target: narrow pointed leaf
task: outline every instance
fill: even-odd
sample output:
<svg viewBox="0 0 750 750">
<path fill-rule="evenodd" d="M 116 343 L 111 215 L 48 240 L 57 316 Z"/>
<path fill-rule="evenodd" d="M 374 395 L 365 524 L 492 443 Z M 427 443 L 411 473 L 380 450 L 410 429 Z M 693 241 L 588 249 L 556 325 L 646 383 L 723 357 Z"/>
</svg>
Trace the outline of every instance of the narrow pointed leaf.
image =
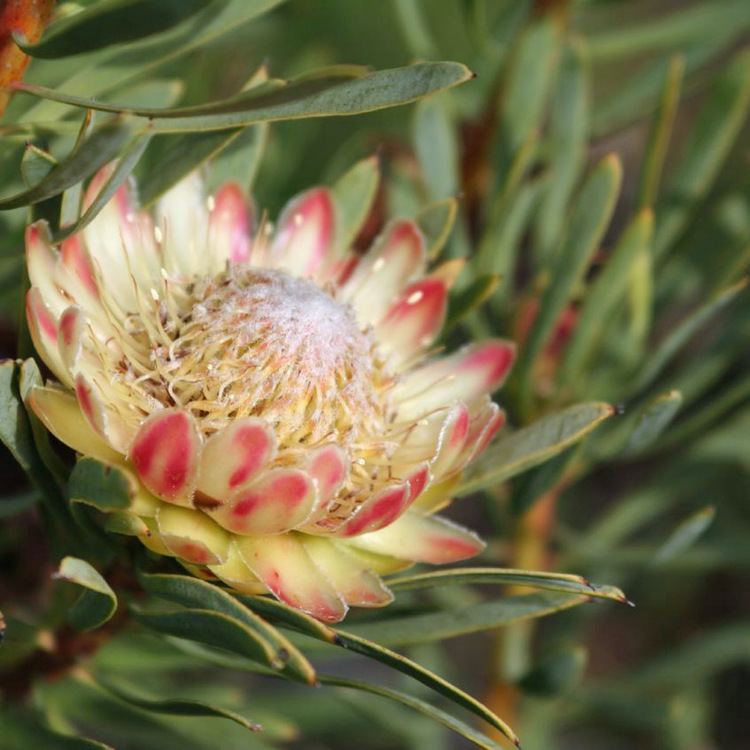
<svg viewBox="0 0 750 750">
<path fill-rule="evenodd" d="M 419 102 L 414 111 L 413 130 L 413 139 L 417 156 L 428 193 L 432 199 L 439 200 L 454 196 L 459 190 L 459 157 L 455 134 L 455 127 L 451 121 L 445 97 L 430 97 Z"/>
<path fill-rule="evenodd" d="M 57 162 L 52 155 L 33 144 L 28 144 L 25 149 L 20 166 L 21 174 L 25 184 L 29 187 L 39 182 L 46 177 L 53 168 L 57 166 Z"/>
<path fill-rule="evenodd" d="M 714 181 L 737 136 L 745 123 L 750 105 L 750 50 L 746 50 L 739 55 L 713 85 L 711 97 L 694 125 L 681 162 L 673 172 L 669 187 L 665 190 L 662 203 L 657 212 L 658 219 L 655 234 L 654 251 L 657 258 L 663 256 L 678 238 L 686 226 L 696 204 L 707 192 Z"/>
<path fill-rule="evenodd" d="M 702 432 L 725 415 L 730 415 L 750 397 L 750 377 L 745 377 L 723 388 L 721 392 L 702 407 L 694 409 L 674 426 L 665 437 L 662 444 L 672 446 Z"/>
<path fill-rule="evenodd" d="M 476 747 L 486 750 L 502 750 L 502 746 L 468 724 L 420 699 L 397 690 L 357 680 L 327 675 L 320 677 L 321 684 L 336 687 L 357 690 L 373 695 L 382 697 L 398 703 L 434 721 L 472 743 Z"/>
<path fill-rule="evenodd" d="M 252 596 L 240 594 L 236 597 L 251 609 L 263 616 L 283 623 L 318 640 L 330 643 L 335 643 L 337 636 L 335 630 L 316 619 L 297 609 L 269 597 L 259 596 Z"/>
<path fill-rule="evenodd" d="M 574 290 L 583 277 L 590 261 L 597 249 L 611 217 L 619 190 L 622 170 L 618 158 L 610 154 L 602 160 L 589 177 L 579 195 L 555 266 L 551 273 L 551 283 L 543 296 L 538 314 L 533 324 L 527 341 L 521 352 L 515 375 L 526 400 L 530 399 L 532 382 L 531 371 L 535 360 L 549 339 L 565 307 L 571 300 Z"/>
<path fill-rule="evenodd" d="M 455 221 L 458 210 L 458 202 L 456 198 L 448 198 L 443 200 L 434 202 L 427 205 L 417 214 L 416 220 L 425 237 L 428 257 L 434 260 L 439 256 L 445 244 L 449 237 Z"/>
<path fill-rule="evenodd" d="M 539 128 L 555 72 L 555 66 L 559 53 L 561 27 L 551 18 L 547 17 L 529 26 L 520 38 L 512 62 L 501 105 L 502 115 L 503 150 L 510 155 L 515 154 L 531 133 Z"/>
<path fill-rule="evenodd" d="M 484 720 L 500 732 L 518 747 L 520 742 L 513 731 L 506 723 L 483 704 L 444 679 L 411 660 L 377 643 L 350 632 L 345 632 L 338 630 L 338 644 L 346 649 L 380 662 L 418 681 Z"/>
<path fill-rule="evenodd" d="M 666 429 L 675 417 L 682 404 L 683 398 L 680 391 L 673 390 L 660 395 L 653 400 L 641 411 L 637 422 L 629 438 L 624 450 L 625 455 L 631 455 L 652 445 Z"/>
<path fill-rule="evenodd" d="M 0 211 L 31 204 L 35 204 L 57 195 L 81 181 L 91 176 L 103 166 L 118 156 L 126 142 L 132 137 L 133 131 L 132 120 L 117 117 L 94 129 L 91 133 L 66 159 L 62 161 L 41 181 L 29 189 L 5 198 L 0 198 Z"/>
<path fill-rule="evenodd" d="M 654 564 L 661 564 L 684 552 L 689 548 L 702 536 L 712 523 L 716 513 L 715 507 L 710 505 L 692 514 L 680 523 L 667 540 L 659 549 L 654 557 Z"/>
<path fill-rule="evenodd" d="M 202 10 L 210 4 L 213 0 L 99 0 L 83 10 L 67 16 L 50 27 L 40 42 L 27 45 L 22 38 L 16 37 L 15 41 L 27 54 L 39 58 L 57 58 L 79 54 L 138 39 L 167 30 L 182 20 Z"/>
<path fill-rule="evenodd" d="M 231 652 L 276 670 L 281 670 L 284 666 L 274 646 L 255 631 L 239 620 L 214 610 L 206 609 L 187 608 L 177 611 L 159 612 L 142 610 L 131 607 L 137 621 L 145 626 L 162 634 L 197 642 Z"/>
<path fill-rule="evenodd" d="M 663 168 L 671 138 L 679 101 L 685 69 L 685 62 L 683 56 L 675 56 L 670 61 L 667 68 L 664 83 L 657 110 L 654 116 L 641 170 L 638 198 L 638 203 L 641 208 L 654 205 L 657 196 Z"/>
<path fill-rule="evenodd" d="M 3 739 L 3 750 L 27 750 L 31 748 L 43 748 L 51 750 L 115 750 L 111 746 L 88 738 L 62 734 L 34 721 L 29 717 L 17 711 L 12 711 L 7 707 L 0 711 L 0 735 Z"/>
<path fill-rule="evenodd" d="M 658 344 L 653 348 L 646 365 L 640 373 L 635 385 L 635 390 L 639 391 L 645 389 L 655 381 L 665 368 L 700 328 L 725 308 L 744 291 L 748 283 L 748 278 L 746 277 L 724 290 L 713 299 L 706 303 L 682 321 Z"/>
<path fill-rule="evenodd" d="M 637 23 L 616 25 L 610 30 L 603 30 L 591 37 L 591 56 L 598 64 L 625 57 L 635 59 L 646 53 L 670 48 L 687 47 L 697 40 L 704 40 L 716 36 L 720 37 L 728 29 L 735 29 L 740 33 L 748 27 L 747 7 L 742 0 L 727 0 L 717 3 L 705 2 L 682 8 L 678 14 L 665 13 L 659 17 L 652 16 Z"/>
<path fill-rule="evenodd" d="M 608 599 L 620 602 L 626 601 L 624 594 L 617 587 L 592 583 L 577 575 L 550 573 L 513 569 L 491 568 L 453 568 L 418 574 L 406 575 L 388 579 L 387 585 L 395 591 L 439 587 L 450 585 L 485 584 L 523 586 L 546 590 L 584 595 L 594 598 Z"/>
<path fill-rule="evenodd" d="M 161 574 L 141 574 L 140 579 L 146 590 L 155 596 L 187 606 L 210 610 L 228 616 L 254 631 L 275 649 L 277 663 L 285 663 L 288 670 L 299 680 L 308 684 L 315 683 L 315 672 L 313 667 L 299 650 L 284 636 L 276 629 L 235 598 L 215 585 L 193 577 Z"/>
<path fill-rule="evenodd" d="M 250 721 L 236 712 L 218 707 L 200 701 L 177 699 L 151 699 L 134 692 L 131 688 L 125 689 L 120 685 L 114 684 L 98 675 L 95 682 L 106 691 L 126 703 L 148 712 L 175 716 L 198 717 L 211 717 L 227 719 L 253 732 L 259 731 L 263 728 L 258 724 Z"/>
<path fill-rule="evenodd" d="M 468 634 L 491 630 L 517 622 L 546 616 L 591 601 L 588 596 L 553 593 L 537 593 L 510 596 L 494 601 L 487 601 L 451 610 L 397 617 L 379 622 L 349 626 L 347 633 L 360 635 L 377 643 L 394 647 L 433 642 Z"/>
<path fill-rule="evenodd" d="M 86 57 L 83 64 L 76 66 L 76 72 L 55 88 L 71 94 L 94 97 L 120 90 L 129 84 L 138 83 L 149 77 L 159 76 L 164 69 L 174 70 L 173 63 L 192 53 L 218 42 L 225 36 L 245 29 L 258 16 L 281 4 L 282 0 L 227 0 L 188 19 L 177 29 L 163 37 L 132 43 L 121 49 L 116 48 Z M 59 104 L 48 101 L 39 101 L 25 113 L 25 118 L 34 121 L 59 121 L 60 113 L 65 111 Z"/>
<path fill-rule="evenodd" d="M 89 224 L 112 198 L 119 188 L 130 176 L 143 154 L 151 138 L 150 134 L 144 134 L 135 138 L 133 142 L 127 147 L 118 160 L 114 169 L 100 191 L 83 214 L 71 224 L 64 227 L 54 235 L 53 242 L 58 243 L 79 232 Z"/>
<path fill-rule="evenodd" d="M 336 210 L 335 247 L 339 256 L 351 247 L 367 217 L 374 201 L 380 178 L 379 160 L 375 155 L 360 161 L 352 167 L 332 185 L 332 194 Z"/>
<path fill-rule="evenodd" d="M 244 128 L 237 137 L 212 155 L 210 168 L 206 176 L 208 188 L 214 190 L 227 182 L 235 182 L 246 187 L 248 192 L 252 193 L 252 188 L 264 155 L 268 140 L 269 124 L 263 123 L 258 125 Z"/>
<path fill-rule="evenodd" d="M 217 155 L 230 146 L 244 133 L 244 128 L 227 131 L 188 133 L 176 136 L 161 136 L 153 140 L 152 147 L 149 151 L 150 163 L 138 181 L 141 204 L 146 207 L 153 203 L 173 186 L 196 169 L 207 160 Z"/>
<path fill-rule="evenodd" d="M 469 472 L 465 481 L 458 487 L 456 494 L 460 496 L 498 484 L 548 459 L 581 440 L 604 421 L 615 414 L 615 408 L 608 404 L 599 402 L 591 402 L 572 406 L 560 412 L 546 417 L 500 440 L 483 455 Z"/>
<path fill-rule="evenodd" d="M 590 67 L 586 49 L 580 41 L 569 43 L 563 53 L 558 78 L 552 98 L 549 122 L 549 154 L 547 166 L 550 172 L 550 179 L 545 185 L 540 201 L 537 225 L 538 240 L 545 258 L 553 251 L 563 229 L 569 202 L 585 164 L 590 115 Z"/>
<path fill-rule="evenodd" d="M 176 132 L 231 129 L 260 122 L 301 119 L 311 117 L 352 115 L 411 102 L 431 93 L 463 83 L 472 77 L 471 71 L 460 63 L 436 62 L 378 71 L 353 78 L 340 73 L 329 78 L 304 79 L 263 93 L 254 90 L 223 100 L 193 107 L 170 109 L 131 108 L 125 105 L 103 103 L 95 100 L 63 94 L 50 89 L 22 84 L 17 89 L 40 97 L 76 106 L 113 112 L 122 112 L 149 118 L 156 132 Z"/>
<path fill-rule="evenodd" d="M 637 215 L 624 232 L 603 269 L 587 293 L 582 306 L 571 338 L 566 346 L 560 379 L 567 384 L 575 383 L 598 340 L 604 322 L 610 319 L 612 313 L 621 302 L 626 292 L 633 266 L 639 254 L 648 252 L 653 229 L 653 213 L 648 208 Z"/>
</svg>

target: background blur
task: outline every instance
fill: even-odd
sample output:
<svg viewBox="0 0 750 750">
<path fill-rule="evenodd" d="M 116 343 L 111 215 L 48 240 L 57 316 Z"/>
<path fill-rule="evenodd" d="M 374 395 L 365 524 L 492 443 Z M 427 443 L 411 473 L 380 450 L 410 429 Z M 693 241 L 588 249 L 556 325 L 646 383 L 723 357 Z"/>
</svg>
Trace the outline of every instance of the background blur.
<svg viewBox="0 0 750 750">
<path fill-rule="evenodd" d="M 119 88 L 116 68 L 105 98 L 126 103 L 149 93 L 137 85 L 149 81 L 176 103 L 204 102 L 236 92 L 262 63 L 277 77 L 291 78 L 328 64 L 353 63 L 387 69 L 421 59 L 462 61 L 478 74 L 474 81 L 420 103 L 355 117 L 273 123 L 256 174 L 248 174 L 258 206 L 274 217 L 291 195 L 316 183 L 331 183 L 359 158 L 379 153 L 384 185 L 359 243 L 364 248 L 389 216 L 413 214 L 431 200 L 460 196 L 459 220 L 445 254 L 470 256 L 472 273 L 502 275 L 497 291 L 455 324 L 446 339 L 452 347 L 479 332 L 525 341 L 560 256 L 559 243 L 569 229 L 585 177 L 607 153 L 619 154 L 624 176 L 613 216 L 549 339 L 500 399 L 516 427 L 575 401 L 600 399 L 625 406 L 625 415 L 544 466 L 462 500 L 449 513 L 491 540 L 485 563 L 575 572 L 624 588 L 635 609 L 593 603 L 540 621 L 411 648 L 411 655 L 481 698 L 515 727 L 527 750 L 697 750 L 746 748 L 750 732 L 750 298 L 741 288 L 720 309 L 704 307 L 746 274 L 750 257 L 750 131 L 746 118 L 750 93 L 750 4 L 745 0 L 536 0 L 380 0 L 289 0 L 256 20 Z M 358 695 L 318 694 L 235 675 L 214 691 L 283 716 L 295 726 L 299 739 L 286 741 L 283 731 L 270 747 L 444 750 L 469 746 L 406 711 Z M 24 475 L 4 451 L 0 511 L 0 609 L 12 600 L 33 608 L 53 565 L 33 506 L 21 514 L 2 511 L 31 502 Z M 618 304 L 595 321 L 589 355 L 572 376 L 562 365 L 587 295 L 631 222 L 643 208 L 654 209 L 656 228 L 650 258 L 624 268 Z M 15 357 L 22 290 L 22 210 L 0 214 L 0 352 Z M 25 80 L 63 80 L 76 71 L 76 57 L 60 62 L 32 61 Z M 657 191 L 643 187 L 663 118 L 670 126 Z M 225 744 L 212 744 L 197 731 L 181 734 L 180 747 L 257 747 L 227 731 Z M 491 590 L 454 588 L 442 593 L 454 608 L 492 595 Z M 0 147 L 0 169 L 9 179 L 20 170 L 20 152 L 9 142 Z M 117 748 L 172 747 L 162 734 L 137 736 L 115 742 Z M 640 444 L 632 432 L 656 402 L 661 421 Z M 4 121 L 21 119 L 36 100 L 17 97 Z M 101 657 L 116 665 L 127 659 L 127 648 L 113 644 Z M 101 708 L 100 721 L 115 738 L 123 726 Z M 57 691 L 58 711 L 74 713 L 72 695 Z M 662 346 L 676 330 L 682 332 L 667 351 Z M 669 121 L 670 96 L 680 105 Z M 139 171 L 159 155 L 148 151 Z"/>
</svg>

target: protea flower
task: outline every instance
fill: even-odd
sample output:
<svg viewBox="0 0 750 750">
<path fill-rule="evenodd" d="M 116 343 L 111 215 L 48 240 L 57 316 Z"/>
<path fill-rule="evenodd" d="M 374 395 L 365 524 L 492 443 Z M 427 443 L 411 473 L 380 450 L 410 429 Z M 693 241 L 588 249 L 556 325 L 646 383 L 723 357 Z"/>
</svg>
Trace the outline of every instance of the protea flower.
<svg viewBox="0 0 750 750">
<path fill-rule="evenodd" d="M 123 187 L 88 227 L 55 250 L 42 223 L 27 229 L 28 321 L 37 350 L 59 381 L 31 391 L 29 405 L 55 436 L 83 455 L 123 468 L 137 482 L 131 509 L 134 533 L 154 552 L 172 556 L 198 575 L 215 577 L 241 592 L 267 593 L 324 621 L 340 621 L 350 606 L 385 606 L 393 596 L 378 576 L 418 562 L 447 563 L 476 555 L 484 546 L 476 534 L 432 514 L 448 503 L 461 471 L 487 445 L 504 421 L 503 412 L 488 397 L 504 380 L 515 356 L 512 344 L 494 339 L 441 357 L 433 350 L 444 319 L 453 263 L 427 274 L 425 240 L 413 220 L 392 221 L 364 256 L 336 246 L 336 206 L 329 190 L 315 187 L 290 201 L 273 232 L 266 222 L 255 228 L 252 207 L 237 185 L 228 183 L 207 199 L 195 174 L 171 190 L 159 203 L 153 216 L 137 207 L 132 186 Z M 107 178 L 101 173 L 88 189 L 88 204 Z"/>
</svg>

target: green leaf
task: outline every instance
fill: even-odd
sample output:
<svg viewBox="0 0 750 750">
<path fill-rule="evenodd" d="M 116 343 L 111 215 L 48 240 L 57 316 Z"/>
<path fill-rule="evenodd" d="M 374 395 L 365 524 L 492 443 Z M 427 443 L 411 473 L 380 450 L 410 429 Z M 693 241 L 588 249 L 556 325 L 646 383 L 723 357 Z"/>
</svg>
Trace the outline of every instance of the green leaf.
<svg viewBox="0 0 750 750">
<path fill-rule="evenodd" d="M 163 634 L 204 644 L 237 654 L 275 670 L 283 670 L 284 664 L 278 652 L 270 642 L 260 636 L 258 632 L 239 620 L 217 611 L 209 609 L 188 608 L 177 611 L 147 611 L 131 607 L 138 622 L 151 629 Z"/>
<path fill-rule="evenodd" d="M 349 626 L 346 632 L 363 636 L 383 645 L 400 646 L 439 641 L 468 634 L 491 630 L 517 622 L 546 616 L 590 601 L 589 596 L 546 593 L 537 593 L 525 595 L 510 596 L 494 601 L 486 601 L 445 611 L 390 618 L 379 622 Z"/>
<path fill-rule="evenodd" d="M 674 419 L 682 404 L 683 398 L 680 391 L 673 390 L 658 396 L 647 404 L 640 414 L 624 450 L 625 455 L 632 455 L 648 447 L 654 443 Z"/>
<path fill-rule="evenodd" d="M 567 469 L 575 460 L 579 452 L 579 446 L 575 445 L 565 450 L 514 480 L 510 500 L 510 510 L 516 516 L 520 516 L 528 512 L 538 500 L 555 487 L 560 486 Z"/>
<path fill-rule="evenodd" d="M 95 629 L 107 622 L 113 615 L 117 608 L 117 599 L 115 594 L 107 583 L 97 571 L 87 562 L 78 558 L 68 556 L 63 559 L 57 571 L 54 575 L 55 579 L 68 581 L 83 588 L 83 592 L 67 613 L 68 622 L 77 630 L 83 631 Z"/>
<path fill-rule="evenodd" d="M 578 382 L 583 368 L 588 363 L 593 349 L 601 336 L 604 322 L 609 320 L 625 295 L 634 263 L 640 254 L 648 252 L 653 229 L 653 214 L 649 209 L 645 209 L 634 218 L 622 235 L 604 267 L 586 294 L 571 338 L 566 346 L 560 376 L 561 382 L 568 385 Z"/>
<path fill-rule="evenodd" d="M 175 106 L 185 91 L 185 85 L 181 80 L 173 78 L 140 80 L 122 88 L 118 88 L 118 95 L 141 106 Z"/>
<path fill-rule="evenodd" d="M 548 17 L 529 26 L 520 37 L 505 84 L 505 94 L 501 102 L 501 121 L 502 147 L 505 154 L 515 155 L 524 143 L 528 141 L 530 134 L 539 129 L 556 69 L 556 65 L 559 55 L 561 28 L 554 20 Z"/>
<path fill-rule="evenodd" d="M 676 117 L 685 69 L 685 61 L 683 56 L 675 56 L 669 62 L 658 107 L 655 113 L 642 165 L 638 193 L 638 205 L 642 208 L 654 205 L 657 195 L 662 172 Z"/>
<path fill-rule="evenodd" d="M 702 536 L 712 523 L 715 515 L 715 507 L 709 505 L 691 515 L 679 524 L 666 541 L 659 549 L 654 557 L 654 564 L 661 564 L 684 552 L 690 547 Z"/>
<path fill-rule="evenodd" d="M 518 747 L 520 742 L 513 731 L 506 723 L 483 704 L 434 673 L 409 659 L 381 645 L 353 633 L 338 630 L 338 644 L 344 648 L 382 663 L 418 681 L 484 720 L 500 732 Z"/>
<path fill-rule="evenodd" d="M 521 586 L 558 592 L 584 595 L 594 598 L 609 599 L 623 603 L 627 601 L 622 591 L 614 586 L 595 584 L 578 575 L 528 571 L 516 569 L 490 568 L 455 568 L 388 578 L 387 585 L 394 590 L 404 590 L 440 587 L 449 585 L 486 584 Z"/>
<path fill-rule="evenodd" d="M 334 247 L 337 255 L 341 256 L 350 249 L 369 214 L 376 195 L 380 179 L 380 168 L 378 156 L 371 156 L 358 162 L 335 182 L 331 190 L 336 210 L 336 221 Z"/>
<path fill-rule="evenodd" d="M 42 379 L 33 360 L 27 360 L 19 365 L 12 360 L 0 361 L 0 439 L 42 494 L 44 506 L 58 525 L 56 531 L 65 534 L 70 533 L 72 521 L 63 507 L 63 498 L 55 473 L 60 470 L 60 459 L 52 452 L 46 431 L 33 414 L 26 412 L 23 401 L 29 387 Z"/>
<path fill-rule="evenodd" d="M 352 79 L 351 74 L 339 73 L 328 78 L 302 79 L 279 88 L 258 87 L 226 99 L 197 106 L 171 109 L 135 108 L 69 95 L 42 87 L 20 84 L 18 90 L 54 101 L 97 110 L 127 113 L 148 118 L 157 133 L 172 133 L 213 130 L 225 130 L 262 122 L 299 119 L 310 117 L 353 115 L 408 103 L 434 92 L 461 84 L 473 77 L 471 71 L 460 63 L 438 62 L 377 71 Z"/>
<path fill-rule="evenodd" d="M 0 200 L 0 210 L 22 207 L 29 204 L 35 204 L 57 195 L 81 181 L 91 176 L 103 166 L 117 157 L 125 144 L 133 136 L 133 127 L 132 120 L 116 116 L 95 129 L 81 144 L 76 146 L 69 156 L 50 171 L 44 179 L 29 189 Z"/>
<path fill-rule="evenodd" d="M 215 44 L 225 36 L 247 28 L 258 16 L 279 5 L 284 0 L 223 0 L 195 16 L 167 35 L 131 44 L 123 49 L 114 49 L 88 56 L 84 62 L 76 65 L 74 74 L 55 87 L 59 90 L 91 97 L 109 93 L 134 83 L 139 83 L 147 77 L 158 77 L 165 69 L 170 76 L 174 70 L 174 63 L 184 57 L 210 45 Z M 65 111 L 59 104 L 40 100 L 24 114 L 27 119 L 37 121 L 55 121 L 59 125 L 59 119 Z"/>
<path fill-rule="evenodd" d="M 434 721 L 467 740 L 477 747 L 487 750 L 502 750 L 502 746 L 464 722 L 420 699 L 402 692 L 378 685 L 351 679 L 326 675 L 320 675 L 321 684 L 360 691 L 373 695 L 382 697 L 398 703 Z"/>
<path fill-rule="evenodd" d="M 720 312 L 728 305 L 747 287 L 748 277 L 743 279 L 724 290 L 687 317 L 680 323 L 660 342 L 653 348 L 645 366 L 641 371 L 634 387 L 634 391 L 640 391 L 651 385 L 659 376 L 665 368 L 700 328 Z"/>
<path fill-rule="evenodd" d="M 495 300 L 505 300 L 512 297 L 518 259 L 521 249 L 521 238 L 526 229 L 533 210 L 537 205 L 540 195 L 545 184 L 543 180 L 525 181 L 496 215 L 492 216 L 481 240 L 474 263 L 476 267 L 496 274 L 505 280 L 495 295 Z"/>
<path fill-rule="evenodd" d="M 114 533 L 131 536 L 137 536 L 148 535 L 150 530 L 143 518 L 133 513 L 125 511 L 108 512 L 103 524 L 104 530 Z"/>
<path fill-rule="evenodd" d="M 210 705 L 206 703 L 192 700 L 176 699 L 158 699 L 148 698 L 130 688 L 126 689 L 119 685 L 114 684 L 108 679 L 103 679 L 101 675 L 96 675 L 95 682 L 102 688 L 124 702 L 151 713 L 191 717 L 211 717 L 228 719 L 251 731 L 256 732 L 262 729 L 260 725 L 250 721 L 236 712 Z"/>
<path fill-rule="evenodd" d="M 693 127 L 681 161 L 673 172 L 670 184 L 657 211 L 657 221 L 654 248 L 655 256 L 659 258 L 665 254 L 682 233 L 691 217 L 695 206 L 709 190 L 744 123 L 750 106 L 750 50 L 739 55 L 712 86 L 712 94 Z"/>
<path fill-rule="evenodd" d="M 139 178 L 139 198 L 144 207 L 149 206 L 170 189 L 206 161 L 220 153 L 238 139 L 245 132 L 244 128 L 228 131 L 188 133 L 176 136 L 159 136 L 153 140 L 151 149 L 148 154 L 150 164 Z"/>
<path fill-rule="evenodd" d="M 467 479 L 457 488 L 456 495 L 461 496 L 498 484 L 526 470 L 543 462 L 581 440 L 604 421 L 615 414 L 615 408 L 608 404 L 599 402 L 590 402 L 572 406 L 558 413 L 547 416 L 499 441 L 484 454 L 468 471 Z"/>
<path fill-rule="evenodd" d="M 411 54 L 416 58 L 428 59 L 435 56 L 437 52 L 424 12 L 419 3 L 414 0 L 396 0 L 393 6 L 399 29 L 406 41 Z"/>
<path fill-rule="evenodd" d="M 728 28 L 740 33 L 749 26 L 749 19 L 746 4 L 741 0 L 720 0 L 716 2 L 698 3 L 690 7 L 681 8 L 679 13 L 663 13 L 660 17 L 653 15 L 636 24 L 628 25 L 616 25 L 612 30 L 600 32 L 591 36 L 590 46 L 592 58 L 598 63 L 625 57 L 635 59 L 650 51 L 690 46 L 696 42 L 725 34 Z"/>
<path fill-rule="evenodd" d="M 38 457 L 56 483 L 59 489 L 64 490 L 70 470 L 68 466 L 60 457 L 50 443 L 50 433 L 34 413 L 27 409 L 27 416 Z M 32 388 L 43 385 L 43 379 L 36 361 L 30 358 L 21 362 L 19 369 L 18 387 L 21 401 L 25 404 Z"/>
<path fill-rule="evenodd" d="M 336 631 L 307 614 L 295 608 L 267 596 L 254 596 L 240 594 L 236 597 L 250 608 L 264 617 L 281 622 L 293 628 L 318 640 L 332 644 L 336 642 L 337 636 Z"/>
<path fill-rule="evenodd" d="M 16 362 L 10 360 L 0 361 L 0 439 L 26 473 L 30 473 L 38 466 L 40 462 L 34 446 L 34 442 L 18 389 L 18 374 Z"/>
<path fill-rule="evenodd" d="M 70 476 L 68 490 L 71 501 L 84 503 L 92 506 L 104 512 L 108 512 L 129 509 L 137 488 L 132 478 L 126 473 L 117 467 L 108 465 L 91 458 L 81 458 L 76 464 Z"/>
<path fill-rule="evenodd" d="M 636 66 L 635 72 L 629 75 L 605 97 L 600 98 L 592 112 L 592 136 L 603 137 L 637 121 L 647 118 L 655 112 L 664 84 L 664 68 L 657 65 Z M 733 35 L 729 32 L 722 36 L 704 40 L 699 44 L 687 49 L 674 50 L 684 55 L 686 72 L 686 94 L 689 87 L 696 88 L 693 82 L 709 65 L 714 64 L 726 54 L 727 41 Z"/>
<path fill-rule="evenodd" d="M 556 324 L 585 273 L 591 258 L 597 250 L 613 212 L 620 185 L 622 168 L 616 155 L 609 155 L 603 159 L 590 175 L 580 193 L 566 232 L 555 266 L 551 272 L 551 284 L 542 297 L 539 312 L 533 324 L 526 343 L 522 350 L 515 371 L 515 380 L 519 384 L 524 403 L 530 399 L 533 380 L 531 373 L 534 362 L 553 332 Z"/>
<path fill-rule="evenodd" d="M 415 108 L 413 123 L 413 139 L 416 153 L 429 197 L 434 200 L 455 196 L 459 189 L 459 161 L 458 146 L 447 103 L 444 97 L 431 97 L 422 100 Z"/>
<path fill-rule="evenodd" d="M 546 165 L 550 172 L 550 178 L 545 184 L 540 201 L 536 231 L 542 256 L 546 258 L 554 251 L 559 237 L 563 232 L 565 218 L 571 196 L 584 167 L 587 153 L 587 138 L 589 133 L 590 85 L 589 62 L 585 47 L 580 41 L 574 41 L 564 50 L 557 82 L 552 99 L 546 148 L 548 155 Z"/>
<path fill-rule="evenodd" d="M 34 57 L 52 59 L 96 50 L 115 44 L 125 43 L 167 30 L 182 20 L 202 10 L 214 0 L 100 0 L 79 12 L 68 15 L 50 26 L 40 42 L 28 45 L 22 37 L 14 34 L 14 40 L 26 53 Z"/>
<path fill-rule="evenodd" d="M 266 124 L 260 124 L 243 129 L 238 137 L 231 141 L 229 145 L 214 156 L 206 177 L 206 182 L 209 189 L 215 189 L 226 182 L 236 182 L 243 186 L 247 191 L 251 192 L 267 146 L 270 125 Z"/>
<path fill-rule="evenodd" d="M 314 668 L 297 648 L 275 628 L 253 612 L 228 593 L 214 585 L 196 578 L 185 576 L 158 574 L 153 575 L 141 574 L 140 579 L 145 589 L 151 594 L 188 607 L 197 607 L 207 612 L 215 612 L 253 632 L 273 649 L 273 658 L 267 664 L 277 669 L 283 666 L 296 680 L 309 684 L 314 684 L 316 680 Z M 217 620 L 216 627 L 232 630 L 223 620 Z M 196 638 L 196 640 L 213 645 L 222 645 Z M 234 642 L 242 643 L 241 637 Z M 184 627 L 181 623 L 176 627 Z"/>
<path fill-rule="evenodd" d="M 115 750 L 110 746 L 94 740 L 61 734 L 50 729 L 18 710 L 11 711 L 10 707 L 5 707 L 0 713 L 0 736 L 3 740 L 3 750 L 29 750 L 29 748 L 39 748 L 39 750 Z"/>
<path fill-rule="evenodd" d="M 25 184 L 29 186 L 33 185 L 45 178 L 54 167 L 57 166 L 57 161 L 51 154 L 31 143 L 26 146 L 21 162 L 21 174 Z"/>
<path fill-rule="evenodd" d="M 458 200 L 453 197 L 431 203 L 420 210 L 416 217 L 416 221 L 425 237 L 428 257 L 434 261 L 439 255 L 449 237 L 455 221 L 458 209 Z"/>
<path fill-rule="evenodd" d="M 91 222 L 110 200 L 124 182 L 128 179 L 144 152 L 151 138 L 150 134 L 137 136 L 121 155 L 107 180 L 82 216 L 71 224 L 62 228 L 53 237 L 54 243 L 59 243 L 82 230 Z"/>
<path fill-rule="evenodd" d="M 730 414 L 750 397 L 750 377 L 745 377 L 731 384 L 724 386 L 718 394 L 706 404 L 693 409 L 671 429 L 662 442 L 662 446 L 673 446 L 695 435 L 705 432 L 711 425 L 724 416 Z"/>
</svg>

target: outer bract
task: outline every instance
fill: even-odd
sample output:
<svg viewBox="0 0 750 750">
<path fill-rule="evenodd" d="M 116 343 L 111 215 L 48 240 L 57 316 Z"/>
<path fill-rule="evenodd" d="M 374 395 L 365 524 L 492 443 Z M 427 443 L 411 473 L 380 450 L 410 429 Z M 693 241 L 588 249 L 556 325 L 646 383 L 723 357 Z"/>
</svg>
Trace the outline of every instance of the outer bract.
<svg viewBox="0 0 750 750">
<path fill-rule="evenodd" d="M 27 231 L 27 262 L 32 285 L 27 298 L 28 321 L 37 350 L 59 381 L 31 391 L 29 404 L 51 431 L 76 451 L 130 471 L 140 484 L 130 511 L 146 523 L 141 542 L 158 553 L 173 556 L 200 576 L 216 577 L 240 591 L 268 593 L 325 621 L 341 621 L 349 606 L 383 606 L 393 598 L 378 576 L 415 562 L 446 563 L 476 555 L 484 546 L 474 533 L 431 514 L 448 503 L 459 473 L 489 442 L 503 423 L 503 413 L 488 397 L 505 379 L 514 359 L 514 345 L 497 340 L 472 345 L 448 356 L 436 356 L 434 346 L 445 317 L 450 272 L 427 273 L 424 240 L 414 221 L 391 222 L 367 253 L 335 252 L 336 210 L 330 191 L 317 187 L 292 200 L 272 232 L 270 225 L 255 226 L 249 202 L 237 185 L 228 184 L 206 199 L 200 179 L 193 175 L 164 196 L 153 215 L 139 209 L 131 188 L 125 186 L 82 233 L 52 248 L 44 224 L 33 224 Z M 100 174 L 88 190 L 89 203 L 108 175 Z"/>
</svg>

